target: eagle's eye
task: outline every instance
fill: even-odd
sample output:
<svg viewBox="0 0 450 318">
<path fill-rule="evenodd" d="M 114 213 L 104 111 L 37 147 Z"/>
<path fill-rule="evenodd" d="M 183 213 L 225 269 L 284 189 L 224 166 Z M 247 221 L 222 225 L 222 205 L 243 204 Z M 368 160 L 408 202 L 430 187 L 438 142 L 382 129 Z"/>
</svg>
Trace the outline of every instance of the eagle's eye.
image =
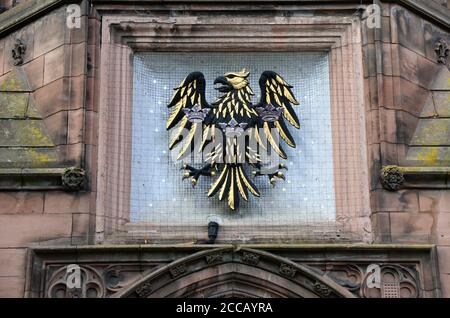
<svg viewBox="0 0 450 318">
<path fill-rule="evenodd" d="M 235 75 L 230 75 L 226 76 L 228 79 L 232 79 L 236 77 Z"/>
</svg>

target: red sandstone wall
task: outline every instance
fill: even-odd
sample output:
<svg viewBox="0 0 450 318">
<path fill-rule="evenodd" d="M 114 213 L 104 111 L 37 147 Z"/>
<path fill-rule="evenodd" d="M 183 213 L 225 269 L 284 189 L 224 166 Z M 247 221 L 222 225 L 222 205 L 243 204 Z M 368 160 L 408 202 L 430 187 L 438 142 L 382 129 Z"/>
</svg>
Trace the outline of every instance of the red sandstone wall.
<svg viewBox="0 0 450 318">
<path fill-rule="evenodd" d="M 415 130 L 421 106 L 425 101 L 428 87 L 438 66 L 435 62 L 433 47 L 436 34 L 449 35 L 410 12 L 407 20 L 400 20 L 391 14 L 400 7 L 385 5 L 383 12 L 383 29 L 379 40 L 369 31 L 365 36 L 365 57 L 371 66 L 377 57 L 375 47 L 380 44 L 384 53 L 382 70 L 369 67 L 366 71 L 367 115 L 371 123 L 368 130 L 369 165 L 372 173 L 371 200 L 376 243 L 431 243 L 438 244 L 440 270 L 443 296 L 450 297 L 450 191 L 438 190 L 402 190 L 398 192 L 390 192 L 383 190 L 378 180 L 380 167 L 387 164 L 400 164 L 406 153 L 409 140 Z M 97 100 L 98 81 L 94 81 L 99 53 L 99 40 L 95 32 L 87 32 L 85 19 L 81 29 L 69 31 L 65 26 L 65 8 L 61 8 L 0 40 L 0 74 L 6 74 L 11 67 L 10 53 L 12 42 L 16 37 L 26 38 L 29 45 L 23 67 L 33 88 L 38 109 L 42 113 L 52 139 L 60 146 L 67 148 L 67 156 L 75 163 L 83 164 L 88 172 L 90 184 L 89 189 L 95 189 L 96 172 Z M 57 191 L 12 192 L 0 192 L 0 297 L 20 297 L 24 295 L 27 247 L 37 244 L 86 244 L 94 226 L 95 194 L 93 190 L 80 193 L 69 193 Z M 99 23 L 97 19 L 89 19 L 90 30 L 96 30 Z M 381 78 L 382 90 L 378 90 L 376 85 Z M 400 64 L 391 62 L 397 58 Z"/>
<path fill-rule="evenodd" d="M 93 81 L 87 79 L 94 70 L 90 69 L 89 75 L 86 61 L 87 46 L 86 19 L 82 19 L 82 28 L 70 30 L 66 27 L 66 8 L 62 7 L 0 40 L 0 74 L 6 74 L 12 67 L 11 49 L 16 38 L 22 39 L 27 45 L 23 67 L 33 90 L 37 108 L 43 117 L 49 133 L 61 154 L 61 161 L 79 166 L 92 154 L 92 135 L 85 132 L 93 132 L 92 125 L 94 115 L 91 97 L 86 97 L 86 84 Z M 26 261 L 27 247 L 37 244 L 87 244 L 90 215 L 93 212 L 94 201 L 90 192 L 70 193 L 59 191 L 38 191 L 28 192 L 13 191 L 0 193 L 0 297 L 20 297 L 24 295 Z M 57 239 L 57 242 L 45 242 Z"/>
<path fill-rule="evenodd" d="M 365 55 L 370 59 L 380 59 L 378 70 L 373 62 L 366 73 L 366 85 L 371 93 L 366 101 L 372 105 L 368 115 L 371 120 L 369 131 L 369 163 L 372 167 L 372 189 L 371 202 L 375 232 L 377 242 L 401 244 L 429 243 L 438 245 L 440 270 L 443 296 L 450 297 L 450 190 L 421 190 L 409 189 L 392 192 L 382 189 L 377 172 L 384 165 L 405 165 L 408 146 L 415 132 L 423 107 L 430 95 L 429 88 L 444 65 L 438 64 L 434 50 L 436 41 L 441 38 L 449 43 L 450 35 L 440 28 L 399 6 L 384 4 L 382 29 L 380 33 L 367 32 L 367 45 Z M 425 166 L 433 165 L 425 161 L 420 164 Z"/>
</svg>

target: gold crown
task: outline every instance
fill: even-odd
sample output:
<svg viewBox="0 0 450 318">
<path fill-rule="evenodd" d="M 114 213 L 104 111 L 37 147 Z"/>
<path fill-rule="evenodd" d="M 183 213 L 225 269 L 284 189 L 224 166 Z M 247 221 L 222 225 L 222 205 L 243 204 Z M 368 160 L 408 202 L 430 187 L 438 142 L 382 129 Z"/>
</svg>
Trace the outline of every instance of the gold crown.
<svg viewBox="0 0 450 318">
<path fill-rule="evenodd" d="M 225 74 L 225 76 L 232 75 L 239 77 L 246 78 L 248 77 L 250 73 L 244 68 L 245 69 L 243 69 L 239 72 L 230 72 Z"/>
</svg>

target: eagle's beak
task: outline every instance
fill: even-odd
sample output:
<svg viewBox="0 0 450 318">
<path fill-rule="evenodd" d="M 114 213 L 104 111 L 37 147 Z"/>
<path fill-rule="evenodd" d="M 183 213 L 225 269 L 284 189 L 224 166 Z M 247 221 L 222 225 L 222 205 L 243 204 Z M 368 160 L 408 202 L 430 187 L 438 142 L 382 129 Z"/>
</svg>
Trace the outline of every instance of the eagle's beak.
<svg viewBox="0 0 450 318">
<path fill-rule="evenodd" d="M 222 84 L 222 86 L 214 88 L 217 90 L 222 93 L 226 93 L 234 89 L 233 88 L 233 87 L 224 76 L 219 76 L 221 77 L 216 78 L 214 82 L 214 85 L 218 84 Z"/>
</svg>

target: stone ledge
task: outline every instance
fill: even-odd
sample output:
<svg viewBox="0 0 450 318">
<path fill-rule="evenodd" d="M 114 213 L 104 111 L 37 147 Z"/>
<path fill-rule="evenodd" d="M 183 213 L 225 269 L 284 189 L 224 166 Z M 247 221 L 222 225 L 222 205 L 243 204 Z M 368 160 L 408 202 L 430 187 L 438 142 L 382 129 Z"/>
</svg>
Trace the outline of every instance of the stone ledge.
<svg viewBox="0 0 450 318">
<path fill-rule="evenodd" d="M 0 14 L 0 38 L 27 24 L 31 21 L 64 4 L 77 3 L 83 2 L 81 0 L 31 0 L 24 1 L 6 12 Z M 450 29 L 450 11 L 429 1 L 417 0 L 380 0 L 385 3 L 397 3 L 422 15 L 438 24 L 448 30 Z M 160 4 L 160 1 L 139 0 L 141 1 L 131 0 L 94 0 L 93 3 L 103 5 L 126 4 L 128 3 L 137 4 Z M 349 3 L 352 4 L 359 3 L 359 1 L 325 0 L 306 1 L 292 0 L 281 0 L 279 4 L 288 3 L 293 3 L 301 5 L 302 3 L 315 4 L 332 3 L 341 5 Z M 247 3 L 252 2 L 252 5 L 273 3 L 279 1 L 273 0 L 257 0 L 253 1 L 243 0 L 228 0 L 232 4 Z M 202 4 L 214 3 L 212 0 L 187 0 L 183 3 Z M 173 3 L 179 3 L 182 1 L 176 0 L 165 0 L 164 2 L 168 4 Z M 362 1 L 367 4 L 373 3 L 370 1 Z"/>
<path fill-rule="evenodd" d="M 450 167 L 411 167 L 389 166 L 384 166 L 381 171 L 381 183 L 386 190 L 395 191 L 406 188 L 437 189 L 450 189 Z"/>
<path fill-rule="evenodd" d="M 72 167 L 67 168 L 0 168 L 0 190 L 22 191 L 23 190 L 72 190 L 63 184 L 63 176 L 69 171 L 76 169 Z"/>
</svg>

